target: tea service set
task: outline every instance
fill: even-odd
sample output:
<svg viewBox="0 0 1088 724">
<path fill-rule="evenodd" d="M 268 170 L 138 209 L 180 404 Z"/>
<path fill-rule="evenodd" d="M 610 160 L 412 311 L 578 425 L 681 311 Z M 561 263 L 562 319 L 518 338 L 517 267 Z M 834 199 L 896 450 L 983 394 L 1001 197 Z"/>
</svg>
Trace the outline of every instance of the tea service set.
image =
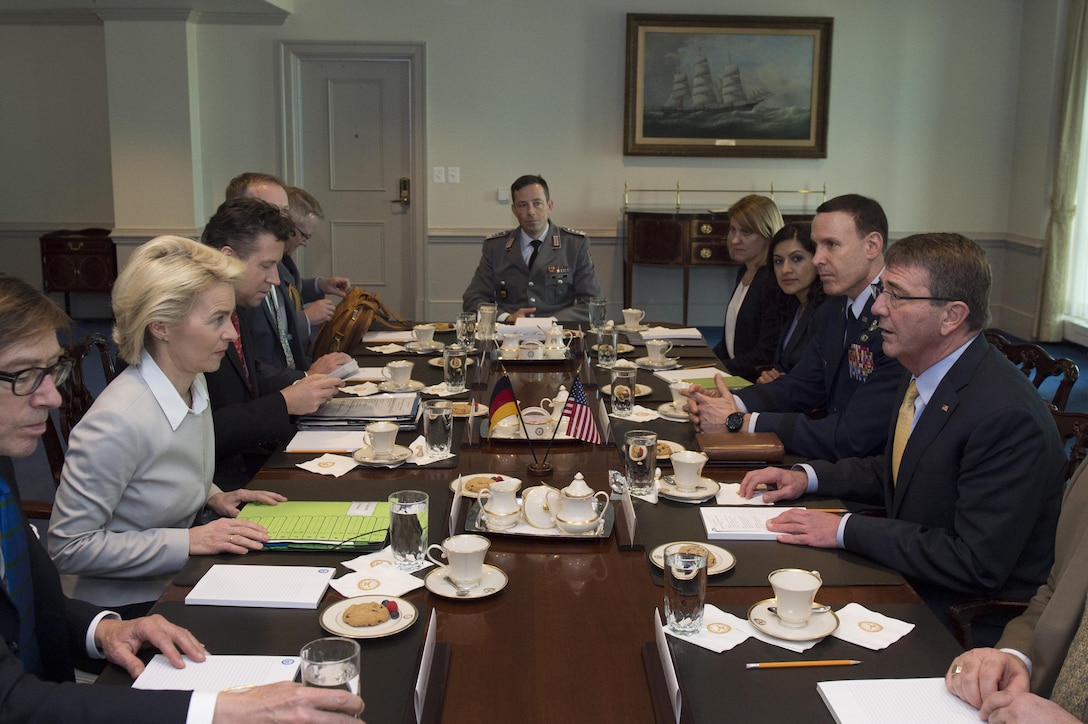
<svg viewBox="0 0 1088 724">
<path fill-rule="evenodd" d="M 577 473 L 571 483 L 561 489 L 543 484 L 527 488 L 519 500 L 517 493 L 521 486 L 520 479 L 506 477 L 491 481 L 477 493 L 478 501 L 477 528 L 493 532 L 510 532 L 524 520 L 535 534 L 566 536 L 596 536 L 602 531 L 610 495 L 604 491 L 594 491 L 586 482 L 582 474 Z"/>
</svg>

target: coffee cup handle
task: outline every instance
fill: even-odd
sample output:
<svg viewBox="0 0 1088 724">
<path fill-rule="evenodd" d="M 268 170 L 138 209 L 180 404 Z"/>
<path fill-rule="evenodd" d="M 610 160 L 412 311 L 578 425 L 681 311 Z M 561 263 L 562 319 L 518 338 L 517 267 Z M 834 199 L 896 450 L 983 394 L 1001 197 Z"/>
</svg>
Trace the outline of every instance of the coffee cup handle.
<svg viewBox="0 0 1088 724">
<path fill-rule="evenodd" d="M 448 563 L 448 554 L 440 544 L 431 544 L 426 551 L 426 557 L 437 565 L 441 567 L 450 565 Z M 444 562 L 435 557 L 431 553 L 434 548 L 442 552 L 438 555 L 444 555 L 447 559 L 447 561 Z"/>
<path fill-rule="evenodd" d="M 392 378 L 391 372 L 389 371 L 388 367 L 383 367 L 381 373 L 383 378 L 387 380 L 391 380 Z"/>
<path fill-rule="evenodd" d="M 673 345 L 670 341 L 666 341 L 667 346 L 663 352 L 662 357 L 666 357 L 671 350 L 673 349 Z"/>
</svg>

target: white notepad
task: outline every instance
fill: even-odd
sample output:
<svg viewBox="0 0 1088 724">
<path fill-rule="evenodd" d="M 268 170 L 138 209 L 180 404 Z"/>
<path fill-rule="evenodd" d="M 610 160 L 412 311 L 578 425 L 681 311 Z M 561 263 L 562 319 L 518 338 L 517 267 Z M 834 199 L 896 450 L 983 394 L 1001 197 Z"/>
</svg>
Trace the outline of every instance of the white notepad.
<svg viewBox="0 0 1088 724">
<path fill-rule="evenodd" d="M 177 669 L 161 654 L 156 654 L 133 684 L 133 688 L 155 690 L 186 690 L 214 693 L 229 689 L 262 685 L 294 680 L 300 665 L 300 659 L 293 655 L 271 656 L 217 655 L 208 654 L 204 662 L 197 663 L 183 655 L 185 668 Z"/>
<path fill-rule="evenodd" d="M 216 564 L 200 580 L 185 599 L 187 605 L 215 605 L 248 607 L 316 609 L 335 571 L 335 567 L 319 567 Z"/>
<path fill-rule="evenodd" d="M 943 678 L 912 679 L 844 680 L 817 683 L 817 690 L 838 724 L 868 724 L 875 721 L 884 724 L 930 724 L 935 721 L 944 724 L 979 724 L 978 710 L 947 691 Z"/>
<path fill-rule="evenodd" d="M 766 529 L 766 522 L 786 511 L 802 508 L 778 507 L 724 507 L 703 507 L 699 509 L 709 540 L 775 540 L 779 534 Z"/>
<path fill-rule="evenodd" d="M 287 445 L 285 452 L 290 453 L 333 453 L 350 454 L 365 444 L 364 432 L 360 430 L 299 430 Z"/>
</svg>

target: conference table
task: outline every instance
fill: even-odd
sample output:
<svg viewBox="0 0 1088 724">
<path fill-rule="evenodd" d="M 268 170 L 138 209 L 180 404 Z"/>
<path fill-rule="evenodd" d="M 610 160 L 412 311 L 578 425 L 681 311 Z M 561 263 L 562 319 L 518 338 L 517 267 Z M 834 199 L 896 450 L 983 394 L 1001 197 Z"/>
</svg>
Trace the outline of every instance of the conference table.
<svg viewBox="0 0 1088 724">
<path fill-rule="evenodd" d="M 682 721 L 833 721 L 816 690 L 816 681 L 841 679 L 941 676 L 960 647 L 899 574 L 844 551 L 812 549 L 770 541 L 718 541 L 738 558 L 734 570 L 709 578 L 706 602 L 744 619 L 753 603 L 772 597 L 766 574 L 780 566 L 820 570 L 825 583 L 816 599 L 837 609 L 852 602 L 916 625 L 912 632 L 883 651 L 871 651 L 830 636 L 800 655 L 751 638 L 721 655 L 669 635 L 662 649 L 658 630 L 664 592 L 661 573 L 648 559 L 647 551 L 668 540 L 707 540 L 696 506 L 687 503 L 634 501 L 635 526 L 614 496 L 614 524 L 608 537 L 533 537 L 484 532 L 492 542 L 485 562 L 506 572 L 508 584 L 492 596 L 466 599 L 444 598 L 422 587 L 402 596 L 418 608 L 419 620 L 406 630 L 388 638 L 362 640 L 362 691 L 366 721 L 521 722 L 591 721 L 674 722 L 678 696 Z M 524 406 L 552 396 L 577 373 L 608 440 L 598 445 L 575 440 L 554 443 L 546 459 L 554 468 L 547 476 L 529 475 L 528 464 L 543 456 L 544 444 L 486 438 L 486 416 L 456 420 L 453 459 L 429 466 L 359 467 L 338 478 L 312 474 L 295 466 L 315 455 L 274 454 L 249 487 L 276 490 L 298 500 L 383 500 L 395 490 L 422 489 L 430 495 L 429 541 L 438 544 L 449 534 L 451 506 L 458 499 L 452 529 L 463 532 L 473 499 L 455 496 L 450 483 L 459 474 L 489 473 L 520 478 L 523 488 L 544 483 L 562 489 L 580 472 L 592 489 L 610 491 L 609 471 L 623 469 L 616 441 L 634 424 L 604 414 L 610 399 L 599 388 L 609 382 L 608 371 L 595 367 L 585 338 L 573 339 L 570 360 L 524 362 L 491 360 L 485 348 L 468 375 L 475 388 L 453 399 L 488 402 L 491 389 L 505 373 Z M 158 603 L 155 610 L 192 629 L 214 653 L 287 654 L 325 633 L 318 624 L 318 611 L 185 606 L 184 595 L 214 563 L 336 565 L 355 554 L 269 551 L 243 556 L 193 557 Z M 362 346 L 354 351 L 361 367 L 381 366 L 397 357 L 416 361 L 412 377 L 429 385 L 442 381 L 442 371 L 421 355 L 379 355 Z M 745 670 L 745 662 L 861 659 L 864 664 L 849 667 Z M 658 419 L 643 425 L 686 447 L 695 445 L 692 424 Z M 638 381 L 651 388 L 637 403 L 651 409 L 671 399 L 666 383 L 641 369 Z M 683 367 L 703 367 L 716 361 L 701 341 L 672 349 Z M 708 464 L 703 474 L 720 481 L 739 481 L 749 466 Z M 840 509 L 841 501 L 812 498 L 793 504 Z M 124 673 L 113 667 L 100 679 L 105 683 L 129 683 Z M 422 663 L 428 679 L 425 694 L 416 702 L 414 693 Z M 646 354 L 637 335 L 630 335 L 636 349 L 623 357 L 634 359 Z M 342 599 L 330 586 L 319 610 Z M 410 443 L 420 433 L 401 432 L 397 444 Z M 424 644 L 429 633 L 435 643 L 424 660 Z M 440 332 L 435 339 L 451 343 L 453 334 Z"/>
</svg>

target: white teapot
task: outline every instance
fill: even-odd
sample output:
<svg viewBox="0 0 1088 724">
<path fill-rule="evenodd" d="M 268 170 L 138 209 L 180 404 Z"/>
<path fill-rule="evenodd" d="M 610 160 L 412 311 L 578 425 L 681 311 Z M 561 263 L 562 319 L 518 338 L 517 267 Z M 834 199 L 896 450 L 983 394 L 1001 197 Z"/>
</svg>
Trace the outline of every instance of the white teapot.
<svg viewBox="0 0 1088 724">
<path fill-rule="evenodd" d="M 577 473 L 572 482 L 560 491 L 549 491 L 547 495 L 548 505 L 555 517 L 556 525 L 563 532 L 573 534 L 584 534 L 596 529 L 608 504 L 609 494 L 604 491 L 595 491 L 589 487 L 581 473 Z M 604 504 L 598 512 L 596 501 L 599 496 Z"/>
<path fill-rule="evenodd" d="M 540 403 L 540 407 L 546 410 L 550 409 L 551 418 L 552 422 L 558 424 L 560 420 L 569 397 L 569 394 L 565 385 L 561 385 L 555 398 L 543 398 Z"/>
</svg>

